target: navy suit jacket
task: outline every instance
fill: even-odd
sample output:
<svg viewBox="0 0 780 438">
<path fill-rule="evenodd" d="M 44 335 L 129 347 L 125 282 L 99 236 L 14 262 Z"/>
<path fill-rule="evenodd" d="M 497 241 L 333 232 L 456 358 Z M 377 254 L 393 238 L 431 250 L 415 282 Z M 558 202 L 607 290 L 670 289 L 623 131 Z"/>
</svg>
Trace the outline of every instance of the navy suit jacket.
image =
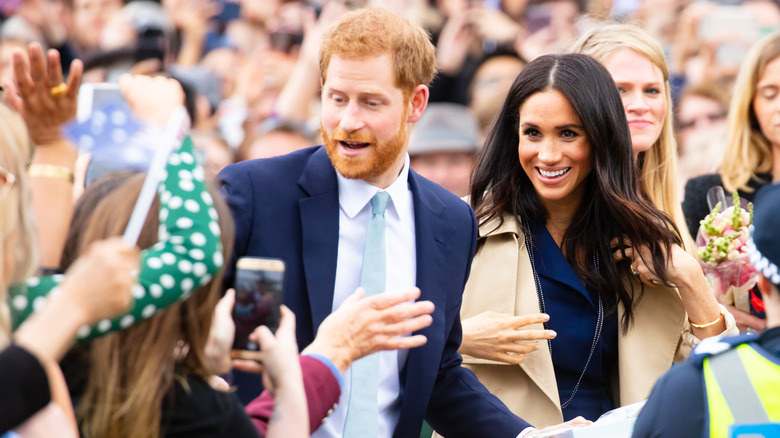
<svg viewBox="0 0 780 438">
<path fill-rule="evenodd" d="M 413 197 L 417 259 L 417 285 L 421 291 L 421 299 L 432 301 L 435 306 L 432 325 L 418 332 L 428 338 L 424 346 L 410 350 L 404 371 L 400 377 L 402 397 L 400 417 L 394 437 L 417 437 L 424 417 L 435 430 L 448 437 L 516 437 L 528 424 L 514 415 L 480 383 L 471 371 L 461 367 L 461 356 L 457 353 L 461 340 L 460 310 L 462 294 L 476 246 L 477 226 L 473 212 L 468 205 L 439 186 L 410 171 L 408 182 Z M 285 303 L 297 316 L 297 344 L 302 347 L 311 343 L 319 325 L 331 311 L 335 283 L 339 230 L 339 205 L 336 173 L 323 147 L 312 147 L 281 157 L 243 162 L 227 166 L 220 175 L 222 190 L 232 211 L 236 227 L 236 241 L 232 262 L 226 275 L 227 284 L 232 284 L 232 267 L 239 256 L 275 257 L 286 261 Z"/>
</svg>

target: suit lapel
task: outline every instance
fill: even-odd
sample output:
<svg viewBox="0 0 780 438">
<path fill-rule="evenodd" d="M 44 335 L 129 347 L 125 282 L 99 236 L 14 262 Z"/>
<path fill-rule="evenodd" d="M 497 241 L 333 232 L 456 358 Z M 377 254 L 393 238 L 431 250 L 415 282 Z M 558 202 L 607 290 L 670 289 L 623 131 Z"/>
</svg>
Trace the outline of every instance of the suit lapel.
<svg viewBox="0 0 780 438">
<path fill-rule="evenodd" d="M 431 325 L 414 334 L 424 334 L 428 340 L 425 345 L 410 350 L 402 378 L 403 391 L 413 392 L 415 397 L 404 396 L 401 409 L 401 416 L 395 436 L 404 436 L 400 426 L 408 422 L 408 416 L 414 417 L 426 409 L 426 403 L 437 379 L 445 338 L 450 333 L 445 333 L 446 293 L 439 283 L 439 276 L 448 271 L 445 256 L 451 245 L 454 226 L 443 220 L 446 207 L 439 197 L 420 182 L 420 177 L 410 170 L 409 175 L 409 187 L 412 192 L 414 211 L 417 265 L 416 270 L 416 284 L 421 291 L 420 300 L 431 300 L 436 307 Z"/>
<path fill-rule="evenodd" d="M 302 254 L 305 277 L 312 316 L 312 326 L 315 330 L 331 311 L 334 291 L 338 249 L 339 223 L 338 185 L 335 171 L 323 147 L 312 155 L 297 184 L 309 195 L 299 200 L 302 229 Z"/>
<path fill-rule="evenodd" d="M 446 300 L 446 291 L 441 290 L 437 276 L 447 271 L 445 256 L 447 249 L 451 247 L 452 225 L 442 219 L 446 206 L 434 193 L 418 183 L 416 174 L 410 171 L 409 182 L 413 195 L 417 261 L 416 283 L 422 292 L 421 299 L 432 300 L 437 306 Z M 443 341 L 444 332 L 441 326 L 436 326 L 444 323 L 444 312 L 440 312 L 433 324 L 420 332 L 428 337 L 427 347 L 433 347 L 440 348 Z M 410 351 L 415 352 L 424 350 L 418 348 Z M 432 343 L 432 336 L 438 341 Z"/>
</svg>

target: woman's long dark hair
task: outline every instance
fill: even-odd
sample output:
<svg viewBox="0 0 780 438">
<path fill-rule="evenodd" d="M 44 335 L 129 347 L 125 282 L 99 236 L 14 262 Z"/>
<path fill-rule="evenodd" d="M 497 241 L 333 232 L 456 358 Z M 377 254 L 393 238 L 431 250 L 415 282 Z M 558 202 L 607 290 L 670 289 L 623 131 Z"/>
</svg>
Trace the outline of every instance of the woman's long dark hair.
<svg viewBox="0 0 780 438">
<path fill-rule="evenodd" d="M 518 154 L 520 107 L 534 94 L 548 90 L 558 90 L 571 103 L 581 120 L 591 147 L 593 169 L 586 179 L 586 192 L 563 238 L 561 246 L 570 264 L 587 287 L 599 291 L 608 312 L 615 311 L 619 302 L 624 305 L 623 330 L 627 330 L 633 319 L 633 310 L 642 293 L 624 289 L 624 281 L 631 276 L 629 262 L 617 264 L 613 262 L 613 250 L 609 241 L 618 237 L 621 252 L 627 246 L 645 246 L 651 249 L 652 259 L 644 261 L 665 284 L 670 285 L 663 253 L 670 254 L 672 244 L 682 244 L 679 232 L 670 218 L 651 204 L 640 192 L 639 175 L 633 155 L 631 139 L 622 103 L 610 74 L 603 66 L 589 56 L 578 54 L 544 55 L 529 63 L 515 80 L 479 157 L 472 179 L 471 202 L 481 226 L 494 219 L 503 224 L 503 213 L 510 213 L 519 222 L 546 224 L 547 213 L 530 180 L 520 165 Z M 592 253 L 596 253 L 601 262 L 598 270 L 593 266 Z"/>
</svg>

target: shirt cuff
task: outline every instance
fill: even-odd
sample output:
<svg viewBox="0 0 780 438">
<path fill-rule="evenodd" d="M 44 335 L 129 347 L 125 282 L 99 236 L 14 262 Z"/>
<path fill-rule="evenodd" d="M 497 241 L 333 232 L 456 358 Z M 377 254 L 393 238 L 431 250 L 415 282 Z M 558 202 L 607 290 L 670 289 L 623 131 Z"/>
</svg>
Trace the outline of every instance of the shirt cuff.
<svg viewBox="0 0 780 438">
<path fill-rule="evenodd" d="M 327 366 L 338 381 L 339 387 L 343 387 L 343 379 L 342 374 L 340 371 L 330 359 L 325 356 L 318 354 L 303 354 L 303 355 L 311 357 L 318 360 Z"/>
<path fill-rule="evenodd" d="M 533 427 L 528 427 L 521 431 L 517 438 L 523 438 L 530 433 L 537 430 Z"/>
</svg>

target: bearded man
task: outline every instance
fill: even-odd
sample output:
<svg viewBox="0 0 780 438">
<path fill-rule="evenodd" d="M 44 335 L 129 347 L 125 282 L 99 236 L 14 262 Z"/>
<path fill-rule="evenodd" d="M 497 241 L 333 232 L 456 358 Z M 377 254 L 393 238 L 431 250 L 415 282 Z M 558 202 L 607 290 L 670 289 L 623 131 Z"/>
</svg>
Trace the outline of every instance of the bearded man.
<svg viewBox="0 0 780 438">
<path fill-rule="evenodd" d="M 222 189 L 234 214 L 236 225 L 235 258 L 245 256 L 277 257 L 287 262 L 285 304 L 296 313 L 298 346 L 311 343 L 321 322 L 360 286 L 369 294 L 418 286 L 422 299 L 435 303 L 431 326 L 414 333 L 428 338 L 421 347 L 376 353 L 360 360 L 344 373 L 341 401 L 313 437 L 418 437 L 424 419 L 445 436 L 516 437 L 530 425 L 518 418 L 484 388 L 470 371 L 460 366 L 461 327 L 459 317 L 462 293 L 476 245 L 478 224 L 468 204 L 409 169 L 407 142 L 410 126 L 419 119 L 428 104 L 428 86 L 435 73 L 435 51 L 426 32 L 409 21 L 383 9 L 362 9 L 344 15 L 324 36 L 320 56 L 322 84 L 322 134 L 325 145 L 301 150 L 282 157 L 244 162 L 226 167 L 220 175 Z M 398 333 L 401 323 L 387 326 L 388 337 Z M 233 282 L 229 270 L 226 283 Z"/>
</svg>

